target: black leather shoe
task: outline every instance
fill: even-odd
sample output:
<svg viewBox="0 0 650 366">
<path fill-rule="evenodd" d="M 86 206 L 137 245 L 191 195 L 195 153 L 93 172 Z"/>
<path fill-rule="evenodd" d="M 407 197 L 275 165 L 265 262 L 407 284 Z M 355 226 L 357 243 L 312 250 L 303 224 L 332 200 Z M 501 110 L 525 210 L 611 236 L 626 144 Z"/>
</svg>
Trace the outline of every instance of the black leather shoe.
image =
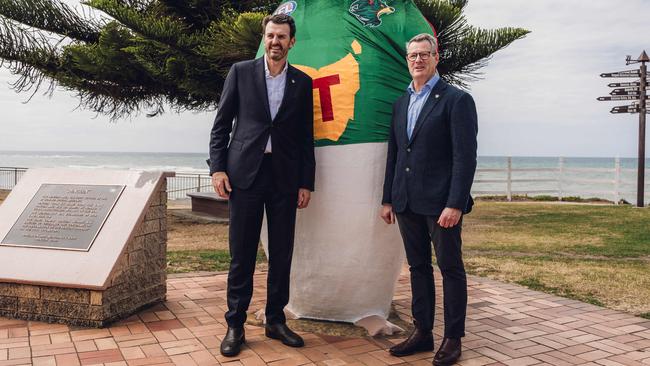
<svg viewBox="0 0 650 366">
<path fill-rule="evenodd" d="M 390 348 L 389 353 L 394 356 L 401 357 L 411 355 L 420 352 L 433 351 L 434 347 L 433 340 L 433 335 L 432 331 L 423 331 L 415 328 L 406 340 Z"/>
<path fill-rule="evenodd" d="M 442 343 L 439 349 L 436 353 L 433 360 L 433 365 L 438 366 L 444 366 L 453 365 L 460 358 L 461 354 L 461 338 L 444 338 Z"/>
<path fill-rule="evenodd" d="M 243 327 L 236 328 L 232 327 L 228 327 L 227 333 L 221 343 L 220 347 L 220 351 L 223 356 L 230 357 L 236 356 L 240 353 L 241 347 L 245 342 L 245 332 Z"/>
<path fill-rule="evenodd" d="M 265 333 L 266 337 L 279 340 L 284 344 L 291 347 L 303 347 L 304 343 L 303 339 L 297 334 L 292 331 L 284 324 L 267 324 L 265 327 Z"/>
</svg>

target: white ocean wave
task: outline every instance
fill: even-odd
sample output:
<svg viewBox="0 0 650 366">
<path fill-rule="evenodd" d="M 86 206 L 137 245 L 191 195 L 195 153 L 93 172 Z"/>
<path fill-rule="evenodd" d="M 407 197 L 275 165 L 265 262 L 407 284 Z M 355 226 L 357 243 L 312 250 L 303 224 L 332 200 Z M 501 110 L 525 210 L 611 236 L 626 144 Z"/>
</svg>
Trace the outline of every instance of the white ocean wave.
<svg viewBox="0 0 650 366">
<path fill-rule="evenodd" d="M 102 169 L 115 170 L 144 171 L 158 171 L 182 173 L 193 174 L 207 174 L 209 173 L 207 169 L 198 169 L 193 167 L 185 166 L 173 166 L 169 165 L 163 166 L 139 166 L 117 165 L 113 164 L 93 165 L 84 165 L 72 164 L 67 166 L 68 168 L 75 169 L 91 169 L 98 170 Z"/>
</svg>

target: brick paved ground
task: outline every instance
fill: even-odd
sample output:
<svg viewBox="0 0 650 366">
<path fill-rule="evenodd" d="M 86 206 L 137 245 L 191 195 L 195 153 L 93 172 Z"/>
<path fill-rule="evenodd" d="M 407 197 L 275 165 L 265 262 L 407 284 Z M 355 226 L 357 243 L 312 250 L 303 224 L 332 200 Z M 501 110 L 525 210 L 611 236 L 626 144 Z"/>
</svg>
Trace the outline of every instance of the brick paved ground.
<svg viewBox="0 0 650 366">
<path fill-rule="evenodd" d="M 95 364 L 116 365 L 315 365 L 430 365 L 432 354 L 428 353 L 402 358 L 391 357 L 385 349 L 401 339 L 352 339 L 303 333 L 307 347 L 300 349 L 290 349 L 273 340 L 266 339 L 261 328 L 251 326 L 247 330 L 248 345 L 237 359 L 222 358 L 218 350 L 221 336 L 226 332 L 223 319 L 226 275 L 222 273 L 169 278 L 168 301 L 106 329 L 74 329 L 66 326 L 11 320 L 0 317 L 0 365 L 88 365 Z M 650 321 L 622 313 L 486 279 L 471 277 L 467 329 L 461 365 L 650 365 Z M 408 278 L 404 272 L 393 302 L 401 317 L 409 319 L 410 288 Z M 256 274 L 256 289 L 252 310 L 261 309 L 265 291 L 265 273 Z M 436 328 L 436 345 L 439 345 L 441 328 L 439 324 Z"/>
</svg>

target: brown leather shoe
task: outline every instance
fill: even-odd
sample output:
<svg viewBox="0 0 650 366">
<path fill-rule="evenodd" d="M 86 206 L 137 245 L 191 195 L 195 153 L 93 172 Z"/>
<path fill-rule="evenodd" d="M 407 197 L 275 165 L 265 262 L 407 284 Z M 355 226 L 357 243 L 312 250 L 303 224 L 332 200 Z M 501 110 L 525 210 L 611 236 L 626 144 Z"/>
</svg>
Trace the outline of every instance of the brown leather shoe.
<svg viewBox="0 0 650 366">
<path fill-rule="evenodd" d="M 444 338 L 442 343 L 439 349 L 436 353 L 433 360 L 433 366 L 444 366 L 453 365 L 460 358 L 461 354 L 461 338 Z"/>
<path fill-rule="evenodd" d="M 401 357 L 411 355 L 419 352 L 430 351 L 434 350 L 433 339 L 433 335 L 432 331 L 423 331 L 415 328 L 406 340 L 390 348 L 389 353 L 394 356 Z"/>
</svg>

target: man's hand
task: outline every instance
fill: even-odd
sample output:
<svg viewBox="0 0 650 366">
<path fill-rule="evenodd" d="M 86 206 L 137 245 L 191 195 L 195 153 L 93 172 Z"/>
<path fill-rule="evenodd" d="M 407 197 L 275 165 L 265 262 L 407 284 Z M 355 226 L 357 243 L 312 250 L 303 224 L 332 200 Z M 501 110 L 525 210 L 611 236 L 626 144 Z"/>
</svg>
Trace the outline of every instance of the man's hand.
<svg viewBox="0 0 650 366">
<path fill-rule="evenodd" d="M 216 172 L 212 174 L 212 184 L 215 191 L 221 198 L 229 198 L 229 194 L 232 190 L 230 185 L 228 175 L 224 172 Z"/>
<path fill-rule="evenodd" d="M 446 228 L 450 228 L 456 226 L 459 222 L 461 218 L 462 214 L 461 210 L 455 208 L 451 208 L 447 207 L 442 212 L 437 222 L 441 227 Z"/>
<path fill-rule="evenodd" d="M 309 203 L 311 194 L 311 193 L 310 189 L 300 188 L 298 194 L 298 209 L 302 209 L 307 207 Z"/>
<path fill-rule="evenodd" d="M 395 222 L 395 215 L 392 208 L 392 205 L 388 204 L 384 204 L 382 207 L 380 217 L 388 224 L 394 224 Z"/>
</svg>

